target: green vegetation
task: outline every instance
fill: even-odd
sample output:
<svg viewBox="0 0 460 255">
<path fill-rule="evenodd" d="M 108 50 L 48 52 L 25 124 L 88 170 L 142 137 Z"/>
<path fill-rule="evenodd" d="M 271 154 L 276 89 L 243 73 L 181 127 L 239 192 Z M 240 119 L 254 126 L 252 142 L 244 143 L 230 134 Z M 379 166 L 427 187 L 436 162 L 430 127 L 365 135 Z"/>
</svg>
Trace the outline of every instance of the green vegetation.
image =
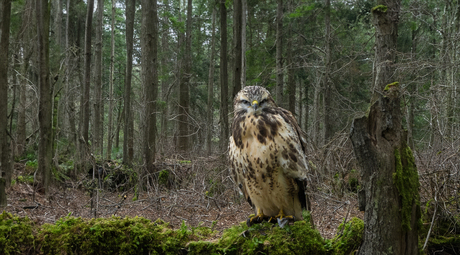
<svg viewBox="0 0 460 255">
<path fill-rule="evenodd" d="M 393 87 L 395 87 L 399 86 L 399 82 L 395 82 L 388 84 L 385 86 L 384 91 L 388 91 L 389 90 Z"/>
<path fill-rule="evenodd" d="M 159 172 L 158 180 L 158 183 L 161 184 L 166 185 L 168 181 L 169 175 L 169 171 L 166 169 L 165 169 Z"/>
<path fill-rule="evenodd" d="M 360 219 L 356 218 L 352 218 L 350 222 L 345 222 L 339 225 L 338 232 L 336 236 L 332 239 L 326 241 L 326 246 L 329 254 L 342 254 L 344 255 L 349 254 L 353 254 L 359 247 L 361 243 L 363 238 L 364 226 L 364 222 Z"/>
<path fill-rule="evenodd" d="M 374 7 L 370 10 L 374 13 L 375 12 L 379 12 L 386 13 L 388 9 L 388 7 L 384 5 L 378 5 Z"/>
<path fill-rule="evenodd" d="M 71 217 L 60 218 L 55 224 L 34 225 L 28 218 L 21 218 L 4 212 L 0 217 L 0 254 L 152 254 L 177 254 L 181 253 L 196 254 L 254 254 L 258 253 L 273 254 L 288 254 L 294 252 L 309 254 L 326 254 L 326 243 L 317 230 L 311 227 L 308 215 L 306 215 L 306 221 L 298 221 L 284 228 L 280 228 L 276 225 L 266 222 L 249 227 L 244 223 L 230 227 L 224 231 L 222 237 L 217 238 L 217 232 L 213 231 L 213 227 L 189 227 L 183 222 L 179 229 L 174 229 L 167 223 L 161 220 L 151 221 L 142 217 L 128 218 L 114 217 L 110 218 L 86 219 Z M 357 247 L 360 243 L 349 243 L 355 240 L 360 242 L 360 238 L 355 238 L 357 226 L 354 219 L 350 224 L 346 224 L 342 240 L 348 239 L 347 247 Z M 345 243 L 344 240 L 336 243 Z"/>
<path fill-rule="evenodd" d="M 27 217 L 23 218 L 13 215 L 9 213 L 3 212 L 0 216 L 0 254 L 27 254 L 27 250 L 33 247 L 34 236 L 32 230 L 34 226 L 32 221 L 30 221 Z"/>
<path fill-rule="evenodd" d="M 418 191 L 419 185 L 419 181 L 418 174 L 416 166 L 414 162 L 414 158 L 411 150 L 409 146 L 405 145 L 402 149 L 402 154 L 397 148 L 394 153 L 395 155 L 395 159 L 396 169 L 394 174 L 393 172 L 393 180 L 399 192 L 402 202 L 401 217 L 402 215 L 402 225 L 403 229 L 407 230 L 411 230 L 411 221 L 412 209 L 414 202 L 420 209 L 420 200 Z"/>
</svg>

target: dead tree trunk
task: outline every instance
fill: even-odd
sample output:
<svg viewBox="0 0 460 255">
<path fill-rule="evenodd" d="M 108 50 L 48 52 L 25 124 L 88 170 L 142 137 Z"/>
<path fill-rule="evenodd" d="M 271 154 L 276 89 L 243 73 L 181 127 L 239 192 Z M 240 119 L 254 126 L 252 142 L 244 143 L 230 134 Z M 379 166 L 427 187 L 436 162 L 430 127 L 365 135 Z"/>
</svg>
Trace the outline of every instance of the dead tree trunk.
<svg viewBox="0 0 460 255">
<path fill-rule="evenodd" d="M 368 115 L 354 120 L 351 133 L 351 138 L 356 156 L 361 169 L 361 176 L 364 183 L 360 198 L 361 208 L 365 210 L 364 220 L 365 224 L 363 243 L 358 254 L 418 254 L 418 230 L 420 222 L 420 209 L 418 173 L 411 150 L 406 143 L 406 133 L 402 127 L 402 117 L 399 88 L 398 82 L 394 82 L 396 42 L 400 0 L 385 1 L 386 6 L 382 5 L 375 6 L 372 11 L 376 28 L 376 75 L 374 89 L 373 103 Z"/>
</svg>

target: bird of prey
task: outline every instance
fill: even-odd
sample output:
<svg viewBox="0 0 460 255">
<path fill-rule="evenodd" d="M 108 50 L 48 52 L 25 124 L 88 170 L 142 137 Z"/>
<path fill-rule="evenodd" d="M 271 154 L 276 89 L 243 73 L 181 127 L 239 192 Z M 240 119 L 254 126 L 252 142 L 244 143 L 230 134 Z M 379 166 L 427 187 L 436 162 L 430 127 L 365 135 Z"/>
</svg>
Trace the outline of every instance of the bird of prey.
<svg viewBox="0 0 460 255">
<path fill-rule="evenodd" d="M 296 220 L 302 220 L 302 209 L 310 209 L 308 197 L 305 193 L 308 166 L 305 154 L 306 146 L 305 134 L 300 128 L 291 112 L 276 105 L 268 90 L 259 86 L 246 86 L 234 98 L 234 117 L 232 125 L 232 134 L 229 145 L 229 158 L 231 165 L 231 171 L 235 182 L 251 206 L 255 207 L 257 215 L 247 220 L 249 225 L 266 220 L 272 222 L 276 219 L 279 224 L 281 219 Z"/>
</svg>

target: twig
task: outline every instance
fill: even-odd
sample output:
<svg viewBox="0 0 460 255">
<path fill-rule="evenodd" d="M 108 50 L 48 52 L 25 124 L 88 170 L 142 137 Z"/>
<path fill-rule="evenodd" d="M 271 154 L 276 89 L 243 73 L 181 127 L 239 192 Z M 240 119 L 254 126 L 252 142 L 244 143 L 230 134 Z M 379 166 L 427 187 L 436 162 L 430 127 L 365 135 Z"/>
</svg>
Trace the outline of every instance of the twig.
<svg viewBox="0 0 460 255">
<path fill-rule="evenodd" d="M 428 232 L 424 245 L 422 249 L 423 250 L 425 250 L 428 241 L 432 230 L 432 228 L 434 224 L 434 220 L 436 215 L 437 208 L 437 204 L 435 201 L 435 207 L 434 213 L 432 219 L 429 231 Z M 435 200 L 436 202 L 437 201 L 436 197 L 436 193 L 435 195 Z"/>
</svg>

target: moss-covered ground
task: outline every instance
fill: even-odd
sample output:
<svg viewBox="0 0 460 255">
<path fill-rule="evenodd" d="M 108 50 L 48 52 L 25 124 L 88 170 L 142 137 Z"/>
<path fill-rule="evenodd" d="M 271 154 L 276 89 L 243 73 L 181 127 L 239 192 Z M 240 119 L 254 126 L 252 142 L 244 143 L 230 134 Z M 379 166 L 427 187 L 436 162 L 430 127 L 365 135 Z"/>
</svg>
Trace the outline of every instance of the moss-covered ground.
<svg viewBox="0 0 460 255">
<path fill-rule="evenodd" d="M 152 221 L 141 217 L 127 218 L 114 217 L 110 218 L 87 219 L 71 217 L 65 217 L 60 219 L 54 224 L 35 225 L 33 221 L 3 212 L 0 216 L 0 254 L 349 254 L 359 247 L 362 239 L 363 222 L 355 218 L 349 222 L 341 225 L 338 236 L 331 240 L 326 240 L 322 238 L 319 232 L 310 225 L 309 221 L 298 221 L 283 228 L 271 223 L 266 222 L 249 227 L 244 223 L 237 224 L 219 233 L 208 227 L 189 227 L 184 222 L 179 229 L 172 229 L 167 222 L 160 220 Z"/>
</svg>

